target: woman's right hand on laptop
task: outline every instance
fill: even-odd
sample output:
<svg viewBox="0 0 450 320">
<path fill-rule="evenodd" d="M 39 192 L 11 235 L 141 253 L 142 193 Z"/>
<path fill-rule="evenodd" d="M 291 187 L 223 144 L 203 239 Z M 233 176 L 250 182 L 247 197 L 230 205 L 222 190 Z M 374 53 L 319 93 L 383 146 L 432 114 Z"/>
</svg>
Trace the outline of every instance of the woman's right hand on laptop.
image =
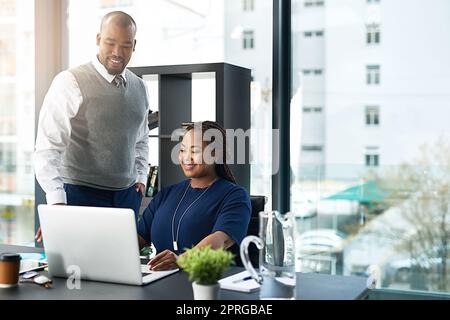
<svg viewBox="0 0 450 320">
<path fill-rule="evenodd" d="M 159 271 L 170 270 L 174 269 L 179 268 L 179 267 L 176 262 L 178 257 L 175 253 L 169 250 L 163 250 L 165 251 L 158 253 L 153 259 L 152 258 L 148 264 L 150 270 L 155 271 Z"/>
</svg>

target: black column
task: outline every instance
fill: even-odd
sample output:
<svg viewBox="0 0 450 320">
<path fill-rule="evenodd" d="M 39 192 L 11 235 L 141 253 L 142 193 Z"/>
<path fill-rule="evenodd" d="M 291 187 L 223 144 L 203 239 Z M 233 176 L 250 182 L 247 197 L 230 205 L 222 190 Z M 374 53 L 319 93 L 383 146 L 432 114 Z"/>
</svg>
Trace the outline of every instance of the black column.
<svg viewBox="0 0 450 320">
<path fill-rule="evenodd" d="M 273 208 L 283 213 L 285 213 L 290 210 L 290 112 L 291 86 L 291 0 L 274 0 L 273 3 L 273 125 L 273 129 L 279 129 L 279 137 L 278 141 L 273 141 L 273 157 L 279 156 L 279 171 L 273 176 L 272 183 Z"/>
</svg>

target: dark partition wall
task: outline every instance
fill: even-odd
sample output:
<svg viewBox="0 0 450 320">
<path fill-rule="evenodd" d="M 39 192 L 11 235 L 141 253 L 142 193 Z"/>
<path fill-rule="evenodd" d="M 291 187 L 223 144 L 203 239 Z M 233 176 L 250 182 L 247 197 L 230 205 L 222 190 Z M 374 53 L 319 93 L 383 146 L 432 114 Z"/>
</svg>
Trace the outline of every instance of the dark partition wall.
<svg viewBox="0 0 450 320">
<path fill-rule="evenodd" d="M 135 67 L 129 69 L 140 77 L 147 75 L 158 75 L 159 83 L 159 170 L 158 188 L 162 188 L 181 181 L 185 178 L 179 167 L 171 161 L 172 148 L 179 142 L 171 140 L 170 136 L 174 130 L 181 127 L 181 123 L 191 121 L 192 109 L 191 103 L 192 97 L 192 73 L 215 72 L 216 92 L 216 121 L 226 129 L 241 129 L 245 132 L 250 129 L 250 92 L 251 70 L 226 63 L 213 63 L 211 64 L 177 65 L 159 66 Z M 249 137 L 245 146 L 245 163 L 237 165 L 237 141 L 235 141 L 235 164 L 230 166 L 236 177 L 238 184 L 250 191 Z"/>
</svg>

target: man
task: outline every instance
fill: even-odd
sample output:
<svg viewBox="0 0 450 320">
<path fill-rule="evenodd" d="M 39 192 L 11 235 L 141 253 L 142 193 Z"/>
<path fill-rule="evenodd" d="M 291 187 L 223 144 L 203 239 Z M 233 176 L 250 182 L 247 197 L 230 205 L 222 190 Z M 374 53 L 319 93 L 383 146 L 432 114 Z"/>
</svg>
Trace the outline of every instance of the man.
<svg viewBox="0 0 450 320">
<path fill-rule="evenodd" d="M 99 50 L 92 62 L 62 72 L 55 77 L 44 100 L 40 115 L 35 150 L 35 164 L 36 178 L 46 194 L 47 204 L 54 204 L 130 208 L 134 210 L 137 217 L 147 178 L 148 166 L 148 127 L 147 122 L 149 110 L 148 106 L 147 89 L 143 81 L 126 68 L 135 49 L 136 22 L 125 12 L 115 11 L 104 16 L 96 40 Z M 41 241 L 40 228 L 36 235 L 36 240 Z"/>
</svg>

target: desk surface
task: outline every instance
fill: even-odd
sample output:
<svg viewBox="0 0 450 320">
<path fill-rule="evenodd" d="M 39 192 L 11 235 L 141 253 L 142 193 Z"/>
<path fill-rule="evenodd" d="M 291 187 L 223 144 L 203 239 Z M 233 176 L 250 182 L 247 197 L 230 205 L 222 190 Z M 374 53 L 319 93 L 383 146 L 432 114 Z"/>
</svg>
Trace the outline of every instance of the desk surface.
<svg viewBox="0 0 450 320">
<path fill-rule="evenodd" d="M 25 299 L 34 300 L 43 300 L 47 299 L 64 300 L 69 299 L 98 300 L 193 300 L 192 287 L 185 272 L 179 272 L 142 287 L 98 282 L 86 281 L 81 281 L 81 290 L 68 290 L 66 284 L 66 279 L 58 278 L 53 278 L 53 284 L 51 289 L 46 289 L 35 284 L 21 283 L 18 287 L 10 289 L 0 289 L 0 299 L 19 300 Z M 350 276 L 335 276 L 311 273 L 309 274 L 297 273 L 297 300 L 348 300 L 365 298 L 369 292 L 366 285 L 366 278 Z M 221 300 L 259 300 L 259 292 L 244 293 L 226 290 L 221 290 L 220 295 Z M 0 245 L 0 253 L 7 252 L 25 253 L 42 252 L 41 248 L 20 247 L 16 246 Z M 243 270 L 242 268 L 233 267 L 224 276 L 228 276 Z"/>
</svg>

